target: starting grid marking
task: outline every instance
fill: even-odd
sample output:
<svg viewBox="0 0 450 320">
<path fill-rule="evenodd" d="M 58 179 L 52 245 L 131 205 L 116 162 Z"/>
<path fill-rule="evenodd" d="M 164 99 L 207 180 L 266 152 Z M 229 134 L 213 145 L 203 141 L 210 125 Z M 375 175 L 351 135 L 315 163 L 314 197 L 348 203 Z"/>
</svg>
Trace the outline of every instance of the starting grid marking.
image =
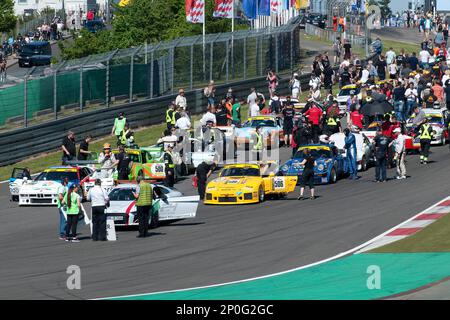
<svg viewBox="0 0 450 320">
<path fill-rule="evenodd" d="M 383 246 L 405 238 L 420 231 L 437 220 L 450 213 L 450 196 L 444 200 L 439 202 L 435 205 L 427 209 L 408 220 L 388 231 L 382 236 L 377 238 L 372 242 L 355 253 L 366 252 Z"/>
</svg>

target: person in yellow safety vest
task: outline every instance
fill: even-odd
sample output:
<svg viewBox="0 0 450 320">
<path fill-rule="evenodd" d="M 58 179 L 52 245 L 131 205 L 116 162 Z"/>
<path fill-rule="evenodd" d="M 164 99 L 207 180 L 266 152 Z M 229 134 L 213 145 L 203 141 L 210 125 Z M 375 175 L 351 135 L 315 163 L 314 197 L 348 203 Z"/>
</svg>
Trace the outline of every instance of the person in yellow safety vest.
<svg viewBox="0 0 450 320">
<path fill-rule="evenodd" d="M 262 153 L 261 155 L 263 148 L 263 136 L 261 132 L 261 127 L 257 125 L 255 135 L 256 133 L 256 142 L 254 146 L 253 145 L 253 149 L 256 153 L 257 159 L 257 161 L 261 161 L 262 159 Z"/>
<path fill-rule="evenodd" d="M 166 111 L 166 121 L 167 129 L 171 130 L 171 128 L 175 126 L 176 121 L 175 114 L 175 105 L 172 103 Z"/>
<path fill-rule="evenodd" d="M 133 147 L 134 145 L 134 133 L 130 128 L 129 124 L 126 124 L 124 129 L 121 133 L 120 140 L 120 144 L 127 147 Z"/>
<path fill-rule="evenodd" d="M 124 129 L 127 122 L 127 120 L 125 117 L 124 112 L 120 112 L 118 118 L 115 118 L 114 124 L 112 129 L 111 131 L 111 135 L 115 135 L 117 139 L 117 145 L 121 144 L 120 143 L 121 134 Z"/>
<path fill-rule="evenodd" d="M 165 166 L 165 176 L 164 185 L 168 187 L 173 187 L 175 182 L 175 166 L 174 159 L 172 151 L 173 151 L 173 147 L 172 145 L 168 145 L 166 149 L 163 157 Z"/>
<path fill-rule="evenodd" d="M 428 118 L 425 118 L 422 124 L 416 130 L 418 131 L 420 143 L 420 163 L 422 164 L 426 164 L 428 163 L 428 159 L 429 151 L 431 143 L 434 133 L 432 127 L 428 122 Z"/>
<path fill-rule="evenodd" d="M 341 132 L 342 131 L 341 129 L 340 122 L 339 118 L 333 115 L 331 115 L 327 117 L 326 122 L 325 133 L 329 136 L 330 136 L 335 133 Z"/>
</svg>

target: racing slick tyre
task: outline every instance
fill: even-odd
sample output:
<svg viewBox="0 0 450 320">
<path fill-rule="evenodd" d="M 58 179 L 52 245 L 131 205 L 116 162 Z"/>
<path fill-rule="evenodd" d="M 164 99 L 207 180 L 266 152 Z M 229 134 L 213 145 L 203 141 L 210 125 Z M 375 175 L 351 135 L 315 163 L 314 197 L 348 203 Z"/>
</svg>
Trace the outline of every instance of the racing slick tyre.
<svg viewBox="0 0 450 320">
<path fill-rule="evenodd" d="M 336 183 L 337 181 L 337 173 L 335 169 L 336 168 L 332 168 L 330 175 L 330 178 L 329 183 L 332 184 Z"/>
<path fill-rule="evenodd" d="M 159 212 L 156 213 L 151 215 L 149 226 L 150 229 L 153 229 L 158 227 L 159 225 Z"/>
<path fill-rule="evenodd" d="M 14 195 L 11 197 L 11 201 L 16 202 L 20 201 L 19 200 L 19 196 L 18 195 Z"/>
<path fill-rule="evenodd" d="M 363 156 L 361 162 L 361 170 L 362 172 L 367 171 L 367 161 L 365 156 Z"/>
<path fill-rule="evenodd" d="M 258 202 L 260 203 L 264 202 L 265 198 L 264 190 L 262 186 L 259 187 L 258 196 Z"/>
</svg>

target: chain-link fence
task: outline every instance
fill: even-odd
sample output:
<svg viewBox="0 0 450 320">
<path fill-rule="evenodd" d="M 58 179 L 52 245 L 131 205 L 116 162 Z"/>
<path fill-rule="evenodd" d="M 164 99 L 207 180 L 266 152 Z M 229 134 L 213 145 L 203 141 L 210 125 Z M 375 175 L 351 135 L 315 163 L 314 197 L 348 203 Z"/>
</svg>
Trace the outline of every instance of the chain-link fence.
<svg viewBox="0 0 450 320">
<path fill-rule="evenodd" d="M 171 41 L 118 50 L 74 60 L 65 61 L 51 66 L 30 68 L 25 76 L 21 79 L 8 77 L 6 82 L 0 85 L 0 130 L 9 130 L 32 125 L 84 112 L 140 100 L 178 93 L 179 87 L 188 90 L 203 87 L 210 80 L 214 80 L 218 84 L 264 76 L 270 68 L 281 74 L 292 73 L 299 60 L 300 35 L 298 25 L 289 24 L 278 28 L 238 31 L 231 33 L 209 34 L 204 37 L 198 36 L 181 38 Z"/>
<path fill-rule="evenodd" d="M 48 12 L 44 11 L 37 13 L 32 19 L 22 17 L 19 20 L 13 32 L 16 37 L 18 34 L 25 35 L 29 32 L 33 32 L 37 30 L 37 28 L 45 24 L 50 24 L 53 20 L 55 16 L 64 17 L 64 13 L 62 10 L 52 11 Z"/>
</svg>

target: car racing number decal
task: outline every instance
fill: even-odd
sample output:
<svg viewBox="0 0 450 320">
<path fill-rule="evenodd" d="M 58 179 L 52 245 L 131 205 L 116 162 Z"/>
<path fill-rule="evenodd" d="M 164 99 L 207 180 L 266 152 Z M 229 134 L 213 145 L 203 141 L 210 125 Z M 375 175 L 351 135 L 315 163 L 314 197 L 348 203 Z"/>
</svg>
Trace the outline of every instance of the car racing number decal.
<svg viewBox="0 0 450 320">
<path fill-rule="evenodd" d="M 164 165 L 162 164 L 155 164 L 151 166 L 151 172 L 156 175 L 160 175 L 164 174 Z"/>
<path fill-rule="evenodd" d="M 285 189 L 285 179 L 282 177 L 274 177 L 273 180 L 273 189 L 276 190 Z"/>
</svg>

